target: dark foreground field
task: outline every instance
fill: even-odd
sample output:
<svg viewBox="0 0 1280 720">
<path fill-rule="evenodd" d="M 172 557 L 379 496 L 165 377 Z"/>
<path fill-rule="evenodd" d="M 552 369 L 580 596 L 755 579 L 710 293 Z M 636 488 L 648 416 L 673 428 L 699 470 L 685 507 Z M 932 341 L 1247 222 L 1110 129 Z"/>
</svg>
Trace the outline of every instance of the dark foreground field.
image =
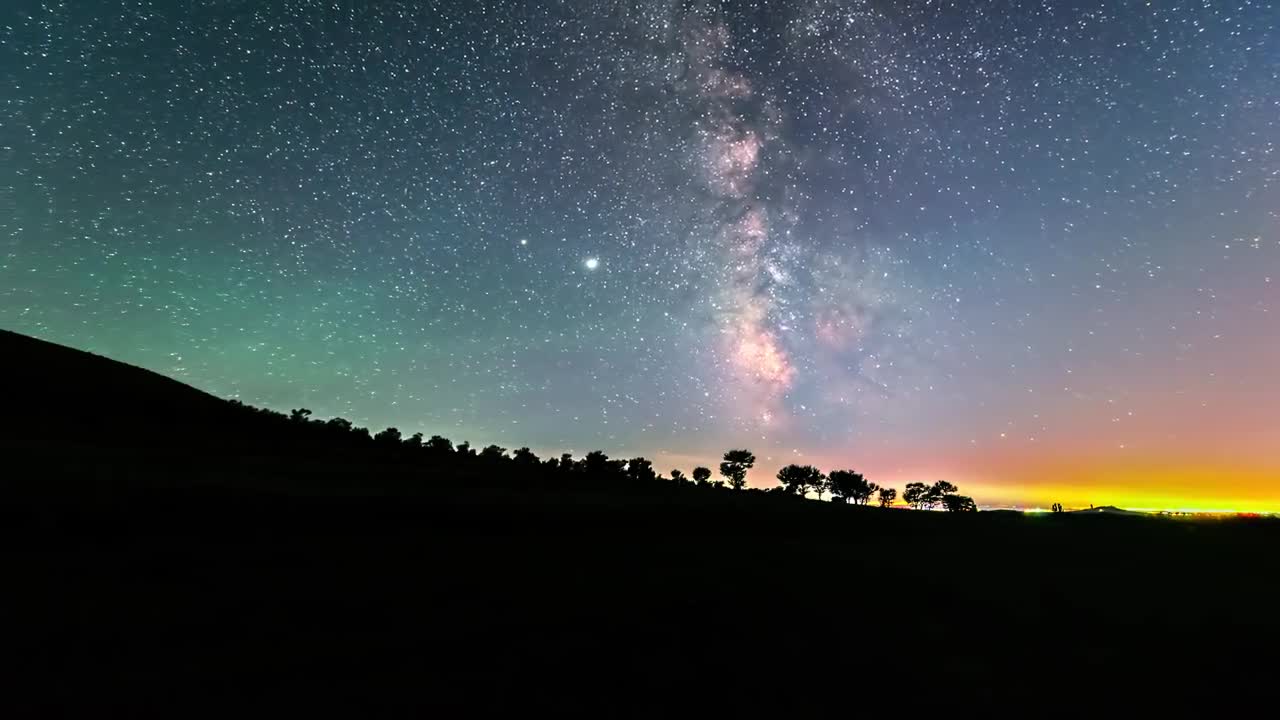
<svg viewBox="0 0 1280 720">
<path fill-rule="evenodd" d="M 957 515 L 818 505 L 612 496 L 527 494 L 477 489 L 393 497 L 285 497 L 214 491 L 88 493 L 76 501 L 28 496 L 5 506 L 4 567 L 19 633 L 7 643 L 22 667 L 6 697 L 24 715 L 58 710 L 105 715 L 235 708 L 292 713 L 315 707 L 394 712 L 584 711 L 594 715 L 755 714 L 774 710 L 845 715 L 887 703 L 909 708 L 1031 707 L 1075 713 L 1112 697 L 1141 702 L 1266 700 L 1275 683 L 1280 522 L 1196 521 L 1067 516 Z"/>
<path fill-rule="evenodd" d="M 352 717 L 578 713 L 594 716 L 854 715 L 878 707 L 967 718 L 983 708 L 1021 716 L 1153 713 L 1153 708 L 1248 705 L 1264 711 L 1276 701 L 1280 616 L 1280 521 L 1196 521 L 1100 516 L 933 513 L 833 505 L 776 494 L 721 490 L 622 475 L 616 461 L 540 462 L 386 439 L 342 423 L 256 411 L 135 367 L 0 330 L 0 457 L 1 639 L 9 667 L 0 684 L 0 717 L 303 716 L 319 708 Z"/>
</svg>

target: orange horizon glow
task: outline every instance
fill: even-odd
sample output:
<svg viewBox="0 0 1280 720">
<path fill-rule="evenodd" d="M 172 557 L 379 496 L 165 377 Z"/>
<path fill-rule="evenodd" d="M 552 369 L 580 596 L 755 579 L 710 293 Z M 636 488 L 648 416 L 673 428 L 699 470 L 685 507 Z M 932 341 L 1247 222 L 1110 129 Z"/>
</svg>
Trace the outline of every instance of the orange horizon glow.
<svg viewBox="0 0 1280 720">
<path fill-rule="evenodd" d="M 959 486 L 961 493 L 972 496 L 981 508 L 1047 509 L 1055 502 L 1069 509 L 1109 506 L 1141 512 L 1183 512 L 1225 514 L 1280 514 L 1280 457 L 1272 464 L 1181 462 L 1168 458 L 1153 460 L 1102 454 L 1089 458 L 1065 458 L 1055 452 L 981 452 L 970 450 L 942 453 L 930 460 L 925 453 L 896 448 L 887 452 L 863 452 L 863 462 L 852 462 L 823 453 L 784 452 L 765 453 L 757 449 L 758 463 L 749 478 L 749 487 L 767 488 L 776 486 L 775 474 L 778 468 L 789 463 L 812 464 L 826 471 L 841 468 L 857 469 L 879 485 L 896 488 L 900 496 L 906 483 L 947 480 Z M 688 473 L 694 465 L 704 465 L 715 471 L 717 457 L 702 458 L 700 454 L 660 453 L 658 466 L 664 474 L 676 466 Z M 914 461 L 896 462 L 891 459 L 900 452 Z"/>
<path fill-rule="evenodd" d="M 928 467 L 891 467 L 872 462 L 865 465 L 867 476 L 879 484 L 900 488 L 909 482 L 931 482 L 944 479 L 959 485 L 961 493 L 972 496 L 980 506 L 1047 508 L 1057 502 L 1070 509 L 1108 506 L 1141 511 L 1248 513 L 1280 513 L 1280 467 L 1213 465 L 1099 457 L 1090 461 L 1061 461 L 1052 457 L 1020 458 L 985 456 L 930 463 Z M 957 469 L 951 473 L 941 469 L 949 466 Z"/>
</svg>

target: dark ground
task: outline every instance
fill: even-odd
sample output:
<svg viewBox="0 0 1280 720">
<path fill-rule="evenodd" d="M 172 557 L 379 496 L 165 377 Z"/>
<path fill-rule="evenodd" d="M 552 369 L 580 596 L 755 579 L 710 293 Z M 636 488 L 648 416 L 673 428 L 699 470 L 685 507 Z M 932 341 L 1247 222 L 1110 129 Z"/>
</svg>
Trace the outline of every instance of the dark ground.
<svg viewBox="0 0 1280 720">
<path fill-rule="evenodd" d="M 968 717 L 985 709 L 1018 716 L 1133 714 L 1251 706 L 1264 716 L 1280 697 L 1280 521 L 928 513 L 841 506 L 766 495 L 676 487 L 668 481 L 608 482 L 529 470 L 520 479 L 473 458 L 376 449 L 371 439 L 237 406 L 144 370 L 0 330 L 0 568 L 0 641 L 11 666 L 0 678 L 0 717 L 299 716 L 317 708 L 355 717 L 578 713 L 594 716 L 848 716 L 886 705 L 896 712 Z"/>
<path fill-rule="evenodd" d="M 20 631 L 10 646 L 22 663 L 19 711 L 181 712 L 216 707 L 349 707 L 365 712 L 579 710 L 598 716 L 784 710 L 810 715 L 886 702 L 925 707 L 1068 707 L 1105 698 L 1222 702 L 1274 693 L 1280 522 L 1200 521 L 1067 516 L 955 515 L 799 503 L 717 502 L 670 504 L 663 497 L 550 496 L 478 490 L 403 497 L 271 497 L 213 491 L 145 492 L 73 502 L 28 497 L 5 508 L 4 564 Z"/>
</svg>

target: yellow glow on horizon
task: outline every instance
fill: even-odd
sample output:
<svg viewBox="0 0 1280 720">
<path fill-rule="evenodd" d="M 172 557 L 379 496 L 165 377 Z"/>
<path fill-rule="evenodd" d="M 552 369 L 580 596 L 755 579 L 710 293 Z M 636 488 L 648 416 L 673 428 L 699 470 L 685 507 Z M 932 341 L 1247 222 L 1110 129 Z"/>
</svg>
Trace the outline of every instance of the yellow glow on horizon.
<svg viewBox="0 0 1280 720">
<path fill-rule="evenodd" d="M 1201 452 L 1192 444 L 1142 458 L 1133 453 L 1072 451 L 1062 448 L 988 450 L 956 445 L 924 448 L 908 444 L 878 448 L 851 448 L 846 451 L 756 448 L 759 461 L 749 477 L 751 487 L 769 488 L 777 485 L 774 475 L 780 466 L 795 461 L 825 469 L 853 467 L 881 486 L 895 488 L 899 494 L 895 507 L 903 506 L 901 495 L 907 483 L 946 480 L 957 485 L 960 493 L 973 497 L 980 508 L 1048 512 L 1053 503 L 1061 503 L 1067 511 L 1109 506 L 1137 512 L 1280 515 L 1280 457 Z M 681 455 L 665 454 L 658 466 L 690 468 L 696 463 L 713 468 L 714 453 L 690 453 Z"/>
<path fill-rule="evenodd" d="M 1187 447 L 1152 457 L 1139 457 L 1126 453 L 1084 453 L 1046 447 L 1042 449 L 993 452 L 953 446 L 928 450 L 904 445 L 854 464 L 873 481 L 900 490 L 909 482 L 931 483 L 942 478 L 958 485 L 961 493 L 973 497 L 980 507 L 1018 509 L 1035 512 L 1059 503 L 1069 510 L 1108 506 L 1139 512 L 1182 512 L 1224 514 L 1280 514 L 1280 458 L 1192 456 Z M 843 466 L 838 457 L 818 457 L 820 464 Z"/>
<path fill-rule="evenodd" d="M 1188 492 L 1183 488 L 1184 493 L 1163 492 L 1159 487 L 1149 489 L 1131 486 L 1100 486 L 1086 487 L 1070 485 L 1027 486 L 1024 490 L 1035 498 L 1033 502 L 1021 502 L 1008 491 L 1023 488 L 988 487 L 984 488 L 994 498 L 1000 496 L 1008 497 L 1012 506 L 1034 505 L 1036 510 L 1043 510 L 1043 506 L 1059 501 L 1069 510 L 1074 510 L 1110 506 L 1137 512 L 1183 512 L 1229 514 L 1249 513 L 1266 514 L 1280 514 L 1280 499 L 1251 497 L 1228 497 Z M 999 505 L 1001 501 L 997 500 L 987 505 Z"/>
</svg>

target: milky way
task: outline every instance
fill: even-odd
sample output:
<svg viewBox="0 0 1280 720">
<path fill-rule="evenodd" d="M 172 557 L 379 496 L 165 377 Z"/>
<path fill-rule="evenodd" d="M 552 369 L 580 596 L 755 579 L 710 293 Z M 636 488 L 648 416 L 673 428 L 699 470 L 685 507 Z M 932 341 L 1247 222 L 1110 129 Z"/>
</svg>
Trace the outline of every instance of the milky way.
<svg viewBox="0 0 1280 720">
<path fill-rule="evenodd" d="M 775 2 L 288 2 L 269 3 L 25 2 L 0 28 L 0 326 L 111 355 L 248 402 L 512 447 L 651 455 L 666 464 L 710 463 L 723 447 L 749 445 L 762 459 L 758 485 L 791 459 L 855 466 L 890 482 L 951 478 L 983 500 L 1230 498 L 1280 506 L 1275 370 L 1280 364 L 1275 278 L 1280 276 L 1280 36 L 1273 2 L 886 2 L 850 0 Z"/>
</svg>

